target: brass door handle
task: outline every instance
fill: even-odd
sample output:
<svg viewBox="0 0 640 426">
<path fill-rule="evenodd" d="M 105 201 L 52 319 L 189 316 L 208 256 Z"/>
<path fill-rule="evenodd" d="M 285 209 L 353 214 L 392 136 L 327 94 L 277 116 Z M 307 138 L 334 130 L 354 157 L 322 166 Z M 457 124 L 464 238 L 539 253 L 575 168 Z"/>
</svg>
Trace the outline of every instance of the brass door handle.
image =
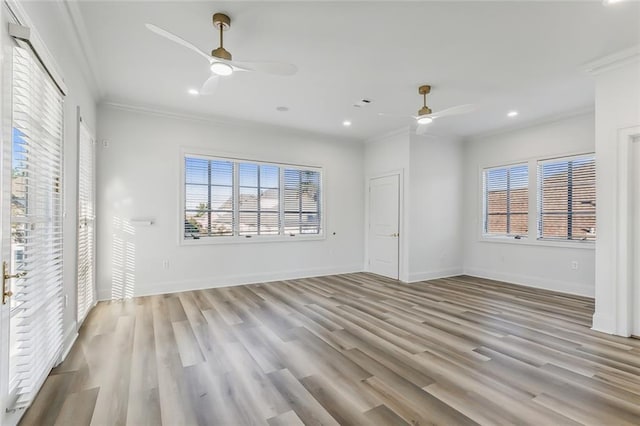
<svg viewBox="0 0 640 426">
<path fill-rule="evenodd" d="M 7 261 L 3 262 L 2 280 L 3 284 L 2 297 L 2 305 L 6 304 L 8 298 L 13 296 L 13 292 L 7 288 L 7 281 L 13 278 L 20 278 L 26 276 L 27 272 L 25 271 L 14 274 L 9 274 L 7 271 Z"/>
</svg>

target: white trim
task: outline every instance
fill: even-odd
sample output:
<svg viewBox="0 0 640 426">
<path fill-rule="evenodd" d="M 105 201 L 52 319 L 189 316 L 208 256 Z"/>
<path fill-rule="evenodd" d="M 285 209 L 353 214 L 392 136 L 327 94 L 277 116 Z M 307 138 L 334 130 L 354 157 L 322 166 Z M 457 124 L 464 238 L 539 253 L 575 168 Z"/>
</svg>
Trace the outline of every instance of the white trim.
<svg viewBox="0 0 640 426">
<path fill-rule="evenodd" d="M 28 44 L 35 54 L 35 55 L 62 94 L 66 95 L 68 91 L 62 74 L 58 65 L 53 56 L 44 43 L 33 23 L 19 1 L 13 0 L 4 0 L 10 12 L 18 23 L 9 23 L 9 35 Z"/>
<path fill-rule="evenodd" d="M 364 267 L 364 271 L 370 272 L 369 251 L 370 202 L 370 195 L 371 181 L 374 179 L 398 175 L 399 179 L 399 209 L 398 213 L 399 217 L 398 228 L 399 228 L 398 253 L 398 279 L 403 282 L 409 282 L 408 264 L 406 266 L 404 260 L 408 258 L 408 251 L 405 247 L 408 241 L 406 222 L 404 216 L 405 206 L 404 202 L 405 198 L 404 173 L 404 169 L 397 169 L 386 172 L 372 175 L 367 177 L 366 182 L 365 198 L 364 243 L 364 258 L 365 262 Z"/>
<path fill-rule="evenodd" d="M 595 250 L 595 241 L 564 240 L 534 239 L 532 240 L 524 235 L 521 239 L 517 239 L 512 236 L 495 236 L 493 237 L 485 235 L 478 239 L 477 241 L 486 243 L 509 244 L 529 246 L 549 247 L 560 248 L 567 248 L 580 249 Z"/>
<path fill-rule="evenodd" d="M 83 74 L 86 76 L 98 98 L 104 97 L 105 93 L 100 76 L 98 63 L 94 54 L 95 49 L 91 46 L 90 39 L 84 20 L 77 1 L 62 0 L 57 2 L 60 8 L 63 12 L 63 17 L 68 21 L 65 26 L 72 31 L 70 43 L 79 54 L 77 56 L 83 58 L 81 62 Z"/>
<path fill-rule="evenodd" d="M 68 329 L 63 340 L 63 349 L 59 358 L 57 362 L 56 361 L 56 366 L 60 364 L 65 360 L 77 339 L 79 335 L 77 328 L 77 323 L 75 320 Z"/>
<path fill-rule="evenodd" d="M 362 144 L 362 139 L 350 137 L 340 136 L 333 134 L 308 131 L 266 123 L 257 122 L 228 117 L 213 115 L 205 115 L 153 107 L 108 101 L 104 101 L 98 105 L 102 107 L 128 112 L 136 113 L 151 116 L 192 122 L 205 123 L 211 123 L 236 129 L 239 128 L 257 130 L 264 132 L 270 130 L 284 134 L 298 136 L 302 139 L 319 138 L 326 141 L 328 137 L 337 144 L 344 142 Z"/>
<path fill-rule="evenodd" d="M 179 199 L 177 225 L 178 223 L 178 246 L 195 246 L 229 244 L 247 244 L 277 242 L 311 241 L 326 240 L 326 217 L 325 172 L 323 166 L 294 164 L 281 162 L 267 161 L 247 157 L 238 154 L 226 153 L 221 156 L 221 152 L 204 149 L 180 146 L 179 167 L 180 173 L 178 193 Z M 264 164 L 276 166 L 280 169 L 279 177 L 281 186 L 279 190 L 282 198 L 284 189 L 282 182 L 283 169 L 294 169 L 315 171 L 320 173 L 320 234 L 270 235 L 235 235 L 237 229 L 234 225 L 233 236 L 203 237 L 196 239 L 185 239 L 184 235 L 185 199 L 185 161 L 186 156 L 212 160 L 228 161 L 236 164 L 243 163 Z M 237 210 L 236 201 L 238 197 L 234 195 L 234 217 Z M 283 202 L 278 214 L 284 214 Z M 233 192 L 237 191 L 238 186 L 233 184 Z M 238 168 L 234 166 L 235 174 Z M 284 230 L 281 225 L 280 230 Z"/>
<path fill-rule="evenodd" d="M 582 116 L 594 115 L 595 111 L 595 105 L 589 105 L 581 108 L 575 109 L 569 111 L 556 113 L 552 115 L 543 117 L 542 118 L 519 122 L 514 124 L 497 129 L 478 133 L 467 136 L 464 140 L 467 142 L 473 143 L 482 139 L 489 137 L 513 133 L 528 129 L 546 125 L 550 125 L 570 119 Z"/>
<path fill-rule="evenodd" d="M 378 136 L 373 137 L 365 140 L 364 143 L 367 144 L 374 144 L 388 141 L 388 140 L 397 136 L 405 135 L 410 138 L 411 132 L 410 126 L 407 125 L 393 130 Z"/>
<path fill-rule="evenodd" d="M 640 60 L 640 45 L 639 45 L 625 49 L 610 55 L 598 59 L 585 64 L 581 67 L 582 71 L 588 74 L 595 76 L 604 73 Z"/>
<path fill-rule="evenodd" d="M 478 209 L 480 217 L 479 224 L 476 234 L 476 241 L 483 242 L 551 247 L 566 248 L 595 249 L 595 241 L 558 240 L 542 239 L 538 237 L 538 207 L 539 203 L 538 166 L 540 162 L 556 160 L 564 158 L 578 158 L 588 156 L 595 156 L 595 152 L 570 151 L 568 152 L 555 154 L 551 157 L 532 156 L 511 160 L 504 165 L 494 163 L 480 164 L 478 168 L 478 183 L 477 187 L 478 199 Z M 519 239 L 514 239 L 515 235 L 490 235 L 484 233 L 484 223 L 485 219 L 484 208 L 484 172 L 488 170 L 511 167 L 524 164 L 528 165 L 529 179 L 528 185 L 529 197 L 529 208 L 528 212 L 529 220 L 528 232 Z"/>
<path fill-rule="evenodd" d="M 612 315 L 603 315 L 602 313 L 596 312 L 593 316 L 591 330 L 609 334 L 615 334 L 615 317 Z"/>
<path fill-rule="evenodd" d="M 357 264 L 338 267 L 332 267 L 294 270 L 264 273 L 218 276 L 209 278 L 175 281 L 159 282 L 136 283 L 136 288 L 133 297 L 167 294 L 189 291 L 228 287 L 288 280 L 344 274 L 363 272 L 362 265 Z M 110 289 L 99 289 L 98 298 L 101 301 L 111 300 Z"/>
<path fill-rule="evenodd" d="M 617 259 L 615 267 L 615 279 L 612 284 L 614 294 L 615 306 L 613 316 L 615 320 L 615 334 L 623 336 L 630 336 L 632 331 L 633 309 L 632 303 L 634 294 L 633 283 L 633 274 L 631 270 L 633 263 L 632 253 L 634 249 L 633 238 L 629 235 L 633 228 L 632 219 L 632 188 L 633 168 L 630 163 L 633 143 L 639 143 L 637 138 L 640 134 L 640 125 L 618 130 L 617 138 L 617 199 L 615 237 L 616 244 L 615 249 L 615 254 L 612 258 Z M 596 315 L 594 315 L 594 328 L 596 324 Z M 597 327 L 604 328 L 601 323 Z M 634 257 L 638 255 L 634 253 Z"/>
<path fill-rule="evenodd" d="M 453 268 L 433 271 L 414 273 L 409 274 L 409 283 L 414 283 L 418 282 L 458 276 L 463 274 L 463 269 L 464 268 L 460 267 Z"/>
<path fill-rule="evenodd" d="M 594 286 L 574 284 L 575 283 L 568 283 L 564 280 L 555 280 L 526 275 L 498 272 L 492 270 L 488 270 L 477 268 L 468 268 L 464 267 L 464 274 L 474 277 L 489 279 L 520 285 L 527 287 L 537 288 L 570 294 L 593 298 L 595 294 L 595 290 Z"/>
</svg>

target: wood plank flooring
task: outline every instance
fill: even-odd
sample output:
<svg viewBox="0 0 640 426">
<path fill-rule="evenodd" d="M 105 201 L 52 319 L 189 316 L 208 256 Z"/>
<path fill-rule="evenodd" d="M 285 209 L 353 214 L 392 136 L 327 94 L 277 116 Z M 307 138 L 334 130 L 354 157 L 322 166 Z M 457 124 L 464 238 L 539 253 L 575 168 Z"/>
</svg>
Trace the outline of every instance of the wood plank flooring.
<svg viewBox="0 0 640 426">
<path fill-rule="evenodd" d="M 463 276 L 406 285 L 370 274 L 360 273 L 180 293 L 98 304 L 87 319 L 67 359 L 53 371 L 21 423 L 25 425 L 196 425 L 293 425 L 518 424 L 553 425 L 566 424 L 623 425 L 640 424 L 640 341 L 610 336 L 589 330 L 594 300 Z"/>
</svg>

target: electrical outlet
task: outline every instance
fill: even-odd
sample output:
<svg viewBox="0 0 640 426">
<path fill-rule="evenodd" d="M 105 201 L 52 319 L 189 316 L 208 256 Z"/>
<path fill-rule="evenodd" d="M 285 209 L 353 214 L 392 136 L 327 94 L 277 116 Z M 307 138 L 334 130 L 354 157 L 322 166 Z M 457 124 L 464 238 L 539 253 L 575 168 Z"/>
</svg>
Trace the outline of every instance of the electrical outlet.
<svg viewBox="0 0 640 426">
<path fill-rule="evenodd" d="M 579 266 L 578 261 L 572 261 L 571 264 L 571 269 L 574 270 L 578 270 Z"/>
<path fill-rule="evenodd" d="M 169 269 L 169 260 L 163 260 L 162 265 L 164 269 Z"/>
</svg>

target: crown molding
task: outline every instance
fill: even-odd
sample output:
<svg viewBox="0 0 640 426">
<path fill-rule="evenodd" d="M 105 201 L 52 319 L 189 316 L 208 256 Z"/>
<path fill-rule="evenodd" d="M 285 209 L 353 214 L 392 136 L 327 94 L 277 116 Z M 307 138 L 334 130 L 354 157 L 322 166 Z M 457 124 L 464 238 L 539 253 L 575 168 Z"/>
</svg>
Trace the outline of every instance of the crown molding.
<svg viewBox="0 0 640 426">
<path fill-rule="evenodd" d="M 593 114 L 595 113 L 595 107 L 590 105 L 585 107 L 571 110 L 565 112 L 544 117 L 519 124 L 490 131 L 467 136 L 463 138 L 463 141 L 468 142 L 472 142 L 486 138 L 514 132 L 557 122 L 576 117 Z"/>
<path fill-rule="evenodd" d="M 362 144 L 363 140 L 359 138 L 347 137 L 325 133 L 310 131 L 272 124 L 226 117 L 185 112 L 124 102 L 102 101 L 99 106 L 127 112 L 137 113 L 152 116 L 177 120 L 219 125 L 222 126 L 264 131 L 266 129 L 276 132 L 297 136 L 312 137 L 324 140 L 329 140 L 336 143 L 343 142 L 358 144 Z"/>
<path fill-rule="evenodd" d="M 66 21 L 65 25 L 68 29 L 68 33 L 71 37 L 70 43 L 76 52 L 77 56 L 81 61 L 81 68 L 86 80 L 92 88 L 98 100 L 102 99 L 105 95 L 105 93 L 100 76 L 96 58 L 93 54 L 94 50 L 90 43 L 87 29 L 81 12 L 77 1 L 63 0 L 58 3 L 63 17 Z"/>
<path fill-rule="evenodd" d="M 640 45 L 639 45 L 626 49 L 590 62 L 581 67 L 582 71 L 590 75 L 596 76 L 602 73 L 610 71 L 628 64 L 640 61 Z"/>
<path fill-rule="evenodd" d="M 385 141 L 392 138 L 399 136 L 406 135 L 410 139 L 410 131 L 411 129 L 409 125 L 407 125 L 377 136 L 364 140 L 364 144 L 373 144 Z"/>
</svg>

